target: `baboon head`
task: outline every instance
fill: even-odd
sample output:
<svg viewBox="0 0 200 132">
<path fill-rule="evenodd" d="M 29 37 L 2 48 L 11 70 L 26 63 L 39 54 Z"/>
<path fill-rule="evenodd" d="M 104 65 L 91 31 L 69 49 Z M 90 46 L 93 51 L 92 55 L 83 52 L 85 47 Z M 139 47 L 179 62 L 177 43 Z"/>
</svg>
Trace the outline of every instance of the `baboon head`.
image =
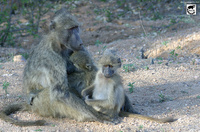
<svg viewBox="0 0 200 132">
<path fill-rule="evenodd" d="M 64 46 L 74 51 L 78 51 L 78 50 L 82 49 L 82 45 L 83 43 L 79 35 L 79 25 L 80 25 L 77 20 L 76 20 L 74 16 L 73 17 L 70 13 L 69 14 L 65 8 L 61 8 L 63 9 L 58 10 L 55 14 L 51 22 L 49 30 L 52 31 L 56 33 L 56 36 L 54 37 L 57 37 L 59 42 L 62 45 L 60 46 Z"/>
<path fill-rule="evenodd" d="M 74 52 L 70 57 L 70 59 L 78 69 L 81 69 L 85 71 L 89 71 L 96 70 L 96 67 L 95 67 L 92 59 L 88 52 L 84 51 L 76 51 L 78 52 Z"/>
<path fill-rule="evenodd" d="M 104 76 L 107 78 L 110 78 L 111 77 L 116 73 L 117 69 L 121 67 L 121 59 L 119 58 L 110 51 L 106 51 L 102 56 L 99 61 L 98 66 L 99 64 L 99 68 Z"/>
</svg>

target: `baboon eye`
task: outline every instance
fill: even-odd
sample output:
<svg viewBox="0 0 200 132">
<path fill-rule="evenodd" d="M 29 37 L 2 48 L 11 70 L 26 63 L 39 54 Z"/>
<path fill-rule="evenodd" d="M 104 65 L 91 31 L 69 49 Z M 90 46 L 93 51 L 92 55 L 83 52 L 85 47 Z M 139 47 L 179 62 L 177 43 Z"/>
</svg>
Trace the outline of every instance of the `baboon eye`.
<svg viewBox="0 0 200 132">
<path fill-rule="evenodd" d="M 78 26 L 76 26 L 71 28 L 68 30 L 78 29 Z"/>
<path fill-rule="evenodd" d="M 57 24 L 53 21 L 51 21 L 50 28 L 50 30 L 55 29 L 56 25 Z"/>
<path fill-rule="evenodd" d="M 117 60 L 118 63 L 121 63 L 121 59 L 119 57 Z"/>
<path fill-rule="evenodd" d="M 110 65 L 104 65 L 104 67 L 107 67 L 112 68 L 114 66 Z"/>
<path fill-rule="evenodd" d="M 86 64 L 86 69 L 91 70 L 92 68 L 90 64 Z"/>
</svg>

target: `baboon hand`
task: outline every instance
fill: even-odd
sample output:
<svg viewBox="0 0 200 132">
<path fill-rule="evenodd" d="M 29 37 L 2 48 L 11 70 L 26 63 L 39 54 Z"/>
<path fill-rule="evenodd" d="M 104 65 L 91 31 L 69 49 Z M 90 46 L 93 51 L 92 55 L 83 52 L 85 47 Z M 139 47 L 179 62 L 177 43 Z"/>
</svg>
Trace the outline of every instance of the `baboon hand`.
<svg viewBox="0 0 200 132">
<path fill-rule="evenodd" d="M 88 94 L 85 98 L 85 100 L 89 100 L 89 96 Z"/>
<path fill-rule="evenodd" d="M 86 95 L 85 98 L 85 103 L 89 105 L 90 105 L 90 103 L 91 99 L 89 99 L 89 95 Z"/>
<path fill-rule="evenodd" d="M 87 95 L 87 94 L 84 90 L 81 92 L 81 94 L 83 98 L 84 99 L 88 99 L 90 97 L 86 97 L 90 95 Z"/>
</svg>

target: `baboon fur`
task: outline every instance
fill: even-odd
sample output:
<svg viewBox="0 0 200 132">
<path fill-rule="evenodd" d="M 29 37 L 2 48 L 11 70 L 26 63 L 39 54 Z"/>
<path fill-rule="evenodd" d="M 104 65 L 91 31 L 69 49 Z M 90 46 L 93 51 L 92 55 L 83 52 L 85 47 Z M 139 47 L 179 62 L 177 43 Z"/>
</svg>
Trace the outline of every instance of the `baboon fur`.
<svg viewBox="0 0 200 132">
<path fill-rule="evenodd" d="M 120 58 L 116 57 L 111 51 L 107 50 L 106 50 L 104 54 L 100 59 L 98 65 L 98 71 L 95 79 L 94 84 L 88 87 L 81 92 L 82 96 L 85 97 L 85 102 L 96 110 L 109 116 L 112 118 L 116 118 L 119 115 L 123 117 L 125 116 L 130 117 L 137 118 L 164 123 L 167 122 L 172 122 L 175 120 L 171 117 L 167 118 L 159 119 L 146 116 L 122 111 L 120 113 L 120 110 L 124 104 L 125 100 L 125 94 L 121 78 L 119 74 L 117 73 L 117 69 L 121 67 L 121 62 Z"/>
<path fill-rule="evenodd" d="M 42 116 L 63 117 L 71 118 L 80 121 L 98 121 L 103 122 L 106 120 L 111 120 L 106 116 L 97 112 L 91 107 L 87 105 L 84 101 L 75 94 L 71 92 L 68 85 L 67 68 L 67 64 L 69 60 L 68 56 L 65 56 L 65 54 L 62 54 L 63 50 L 69 49 L 73 51 L 78 51 L 83 49 L 82 41 L 79 35 L 79 24 L 77 20 L 63 8 L 56 12 L 52 20 L 49 28 L 49 32 L 45 34 L 38 45 L 32 50 L 28 59 L 24 70 L 23 79 L 23 89 L 27 97 L 28 104 L 30 104 L 30 108 L 33 112 L 37 113 Z M 0 118 L 5 120 L 4 116 L 7 115 L 7 116 L 15 111 L 7 113 L 5 111 L 1 111 L 2 115 Z M 40 120 L 35 122 L 31 123 L 31 125 L 45 125 L 43 121 L 39 124 Z M 12 119 L 13 120 L 6 120 L 13 124 L 19 125 L 16 120 Z M 21 124 L 20 126 L 27 126 L 30 122 L 28 121 Z M 9 106 L 4 109 L 9 110 L 21 110 L 19 109 L 11 109 Z M 23 107 L 23 104 L 16 107 Z"/>
<path fill-rule="evenodd" d="M 23 89 L 27 97 L 27 104 L 28 110 L 35 112 L 42 116 L 63 117 L 71 118 L 80 121 L 97 121 L 101 122 L 113 120 L 107 116 L 94 110 L 92 107 L 87 105 L 80 97 L 76 92 L 72 92 L 73 87 L 69 87 L 70 85 L 68 80 L 68 76 L 76 71 L 72 64 L 69 59 L 69 56 L 74 52 L 84 50 L 84 47 L 82 45 L 82 41 L 79 35 L 79 24 L 77 20 L 70 14 L 64 9 L 60 9 L 62 10 L 57 11 L 52 19 L 51 23 L 48 29 L 43 36 L 39 44 L 35 46 L 31 52 L 28 60 L 24 70 L 23 79 Z M 21 126 L 41 125 L 45 125 L 45 121 L 25 121 L 25 122 L 12 119 L 13 118 L 8 117 L 10 114 L 23 109 L 26 105 L 23 103 L 15 105 L 10 105 L 0 112 L 0 118 L 13 124 Z M 126 95 L 125 97 L 125 105 L 123 109 L 130 112 L 135 112 L 132 107 L 130 101 Z M 82 91 L 83 87 L 75 87 L 79 93 Z M 90 80 L 82 80 L 86 82 L 86 86 L 91 83 Z M 73 81 L 78 84 L 77 80 Z M 70 68 L 68 64 L 71 64 Z"/>
<path fill-rule="evenodd" d="M 42 91 L 33 99 L 32 108 L 33 111 L 38 113 L 43 116 L 64 117 L 72 118 L 81 121 L 99 121 L 103 122 L 104 119 L 107 120 L 105 116 L 96 112 L 90 107 L 84 103 L 84 101 L 79 98 L 75 94 L 70 92 L 70 89 L 68 85 L 67 68 L 67 62 L 70 60 L 64 56 L 62 56 L 62 47 L 67 47 L 63 49 L 65 50 L 67 48 L 73 51 L 78 51 L 83 49 L 82 45 L 82 41 L 79 36 L 78 31 L 79 24 L 75 18 L 65 10 L 61 9 L 55 13 L 55 17 L 54 17 L 50 26 L 50 32 L 47 34 L 33 51 L 31 54 L 24 71 L 24 88 L 28 96 L 29 95 L 33 94 L 38 90 Z"/>
<path fill-rule="evenodd" d="M 112 52 L 108 53 L 108 49 L 106 51 L 100 59 L 98 63 L 98 71 L 96 75 L 95 80 L 93 84 L 82 91 L 82 96 L 86 97 L 85 101 L 87 104 L 92 106 L 95 110 L 105 114 L 113 118 L 117 116 L 121 109 L 124 104 L 125 98 L 124 90 L 122 81 L 120 76 L 117 72 L 118 68 L 122 67 L 121 66 L 121 62 L 120 58 L 117 57 L 112 54 Z"/>
<path fill-rule="evenodd" d="M 94 81 L 97 70 L 97 68 L 94 63 L 90 54 L 85 50 L 86 51 L 79 51 L 75 52 L 70 56 L 70 60 L 75 66 L 78 70 L 77 71 L 73 73 L 68 75 L 68 79 L 70 88 L 74 88 L 78 93 L 81 97 L 81 91 L 85 88 L 91 85 L 93 82 Z M 74 81 L 75 80 L 77 81 Z"/>
</svg>

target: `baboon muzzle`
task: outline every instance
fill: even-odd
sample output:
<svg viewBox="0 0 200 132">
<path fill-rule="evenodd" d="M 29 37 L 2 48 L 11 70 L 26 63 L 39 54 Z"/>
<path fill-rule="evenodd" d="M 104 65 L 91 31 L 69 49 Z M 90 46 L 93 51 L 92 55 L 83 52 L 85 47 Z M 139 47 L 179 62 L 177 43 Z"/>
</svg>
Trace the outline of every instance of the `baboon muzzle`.
<svg viewBox="0 0 200 132">
<path fill-rule="evenodd" d="M 114 72 L 114 71 L 109 68 L 111 67 L 104 67 L 103 70 L 104 76 L 107 78 L 113 77 L 112 76 Z"/>
</svg>

